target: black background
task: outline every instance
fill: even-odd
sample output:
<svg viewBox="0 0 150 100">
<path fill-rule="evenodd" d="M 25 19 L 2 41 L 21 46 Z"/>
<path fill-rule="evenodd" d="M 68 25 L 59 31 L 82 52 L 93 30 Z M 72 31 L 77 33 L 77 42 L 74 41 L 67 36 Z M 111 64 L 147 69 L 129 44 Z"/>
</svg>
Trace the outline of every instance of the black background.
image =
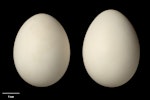
<svg viewBox="0 0 150 100">
<path fill-rule="evenodd" d="M 148 60 L 148 55 L 147 51 L 149 51 L 147 47 L 149 47 L 148 38 L 149 33 L 148 28 L 149 22 L 148 24 L 149 19 L 148 17 L 149 13 L 147 3 L 141 0 L 140 2 L 134 1 L 126 1 L 120 0 L 120 2 L 115 0 L 109 1 L 111 0 L 99 0 L 98 2 L 94 1 L 75 1 L 77 2 L 71 1 L 53 1 L 49 0 L 45 1 L 29 0 L 31 1 L 22 2 L 14 1 L 12 2 L 8 1 L 0 3 L 0 23 L 1 27 L 0 28 L 1 58 L 1 64 L 0 68 L 1 72 L 1 92 L 20 92 L 20 95 L 15 95 L 15 98 L 32 98 L 30 97 L 37 98 L 41 97 L 44 98 L 60 98 L 64 97 L 72 99 L 83 97 L 90 97 L 99 99 L 104 98 L 119 98 L 121 99 L 134 97 L 135 98 L 141 97 L 144 98 L 148 96 L 149 85 L 148 83 L 150 79 L 148 75 L 148 67 L 149 67 L 146 63 Z M 115 9 L 119 11 L 125 15 L 130 21 L 134 27 L 137 33 L 139 40 L 141 48 L 141 56 L 139 66 L 135 75 L 129 82 L 122 86 L 115 88 L 109 88 L 99 85 L 92 80 L 88 75 L 84 67 L 82 56 L 82 46 L 84 37 L 87 30 L 90 24 L 97 15 L 103 11 L 109 9 Z M 61 24 L 64 28 L 68 36 L 70 42 L 71 52 L 71 56 L 69 66 L 67 71 L 64 76 L 60 81 L 55 84 L 51 86 L 42 88 L 34 87 L 28 84 L 21 79 L 16 70 L 14 65 L 13 58 L 13 47 L 14 41 L 18 31 L 22 25 L 26 20 L 32 16 L 38 13 L 45 13 L 49 14 L 57 19 Z M 7 99 L 7 95 L 0 94 L 3 99 Z"/>
</svg>

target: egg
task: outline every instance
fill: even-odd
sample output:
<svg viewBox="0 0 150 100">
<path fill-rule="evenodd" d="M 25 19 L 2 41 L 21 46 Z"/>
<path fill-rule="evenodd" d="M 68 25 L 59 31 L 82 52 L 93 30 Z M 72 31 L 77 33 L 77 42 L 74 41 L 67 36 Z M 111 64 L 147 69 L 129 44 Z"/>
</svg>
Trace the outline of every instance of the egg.
<svg viewBox="0 0 150 100">
<path fill-rule="evenodd" d="M 57 82 L 62 78 L 66 71 L 68 67 L 70 56 L 70 46 L 68 38 L 66 33 L 64 29 L 60 23 L 53 17 L 47 14 L 41 13 L 40 13 L 33 16 L 26 21 L 19 30 L 14 43 L 13 53 L 14 63 L 17 71 L 23 80 L 30 84 L 30 85 L 38 87 L 46 87 L 51 85 Z"/>
<path fill-rule="evenodd" d="M 90 77 L 97 83 L 105 87 L 109 87 L 111 88 L 120 86 L 126 83 L 132 78 L 136 71 L 139 63 L 140 55 L 140 47 L 137 35 L 133 27 L 129 21 L 123 14 L 116 10 L 110 9 L 104 11 L 97 16 L 93 21 L 89 27 L 86 33 L 83 43 L 83 60 L 85 67 L 86 70 Z"/>
</svg>

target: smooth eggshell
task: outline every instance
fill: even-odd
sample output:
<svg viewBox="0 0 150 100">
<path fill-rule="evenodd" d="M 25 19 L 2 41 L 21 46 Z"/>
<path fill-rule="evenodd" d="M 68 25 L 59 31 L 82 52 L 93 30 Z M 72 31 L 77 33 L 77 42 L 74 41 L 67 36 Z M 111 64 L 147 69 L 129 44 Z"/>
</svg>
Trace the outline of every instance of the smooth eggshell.
<svg viewBox="0 0 150 100">
<path fill-rule="evenodd" d="M 42 13 L 34 15 L 30 18 L 23 24 L 18 33 L 15 40 L 13 53 L 14 61 L 17 70 L 20 76 L 28 83 L 34 86 L 41 87 L 49 86 L 55 83 L 62 78 L 62 77 L 66 71 L 69 63 L 70 55 L 70 47 L 67 35 L 65 31 L 61 25 L 56 19 L 49 15 Z"/>
<path fill-rule="evenodd" d="M 133 27 L 126 17 L 122 14 L 119 12 L 115 10 L 106 10 L 97 16 L 94 20 L 89 27 L 85 36 L 85 37 L 83 45 L 83 59 L 85 67 L 90 77 L 96 82 L 101 85 L 108 87 L 116 87 L 120 86 L 124 84 L 130 80 L 134 74 L 136 72 L 139 61 L 140 55 L 140 48 L 137 36 L 135 31 Z"/>
</svg>

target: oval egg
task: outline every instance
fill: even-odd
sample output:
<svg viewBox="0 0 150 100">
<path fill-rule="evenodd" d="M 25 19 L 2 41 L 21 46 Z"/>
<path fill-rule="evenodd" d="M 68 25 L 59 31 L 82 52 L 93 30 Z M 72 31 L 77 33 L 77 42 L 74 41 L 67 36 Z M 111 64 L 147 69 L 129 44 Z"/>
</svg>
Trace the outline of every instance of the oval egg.
<svg viewBox="0 0 150 100">
<path fill-rule="evenodd" d="M 103 86 L 110 87 L 117 87 L 122 85 L 129 81 L 135 73 L 137 69 L 139 63 L 140 53 L 140 48 L 138 39 L 135 31 L 133 27 L 126 17 L 118 11 L 114 10 L 106 10 L 97 16 L 91 24 L 88 29 L 84 39 L 83 46 L 83 61 L 86 69 L 90 77 L 97 83 Z"/>
<path fill-rule="evenodd" d="M 55 83 L 61 79 L 66 71 L 69 63 L 70 55 L 70 48 L 69 41 L 67 35 L 65 31 L 61 25 L 56 19 L 49 15 L 47 14 L 41 13 L 35 15 L 30 18 L 23 24 L 18 33 L 15 40 L 13 53 L 14 61 L 17 70 L 22 79 L 28 83 L 34 86 L 40 87 L 44 87 L 49 86 Z"/>
</svg>

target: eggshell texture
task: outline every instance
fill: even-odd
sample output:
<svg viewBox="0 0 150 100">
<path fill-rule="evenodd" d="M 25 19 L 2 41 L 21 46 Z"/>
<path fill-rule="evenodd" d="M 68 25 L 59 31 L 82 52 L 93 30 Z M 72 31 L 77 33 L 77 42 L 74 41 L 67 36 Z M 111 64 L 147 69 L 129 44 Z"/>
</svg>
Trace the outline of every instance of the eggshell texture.
<svg viewBox="0 0 150 100">
<path fill-rule="evenodd" d="M 85 67 L 90 77 L 96 82 L 101 85 L 108 87 L 116 87 L 120 86 L 124 84 L 130 80 L 134 74 L 136 72 L 139 61 L 140 55 L 140 48 L 138 40 L 136 33 L 134 29 L 128 20 L 124 15 L 119 12 L 115 10 L 106 10 L 97 16 L 94 20 L 89 27 L 85 36 L 84 42 L 83 45 L 83 59 Z"/>
<path fill-rule="evenodd" d="M 23 24 L 18 33 L 15 40 L 13 53 L 14 61 L 17 70 L 20 76 L 28 83 L 34 86 L 41 87 L 43 87 L 51 85 L 55 83 L 59 80 L 60 80 L 66 71 L 69 63 L 70 55 L 70 47 L 67 35 L 65 31 L 61 25 L 56 19 L 49 15 L 42 13 L 34 15 L 30 18 Z"/>
</svg>

